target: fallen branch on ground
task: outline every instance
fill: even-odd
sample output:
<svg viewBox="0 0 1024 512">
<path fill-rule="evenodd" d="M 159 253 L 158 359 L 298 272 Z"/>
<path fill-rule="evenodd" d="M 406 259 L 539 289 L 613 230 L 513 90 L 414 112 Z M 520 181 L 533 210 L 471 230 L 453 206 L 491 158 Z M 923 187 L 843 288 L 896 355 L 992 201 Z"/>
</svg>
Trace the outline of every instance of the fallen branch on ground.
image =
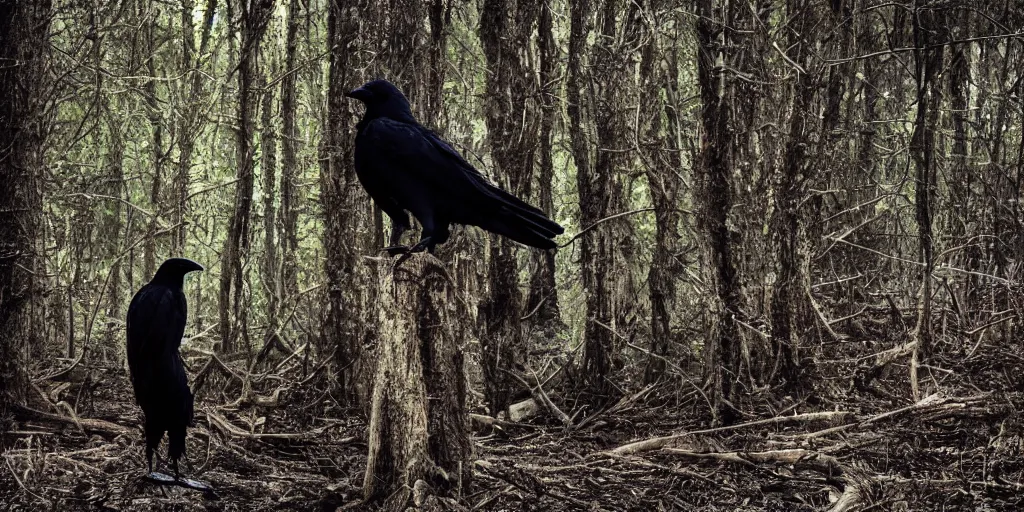
<svg viewBox="0 0 1024 512">
<path fill-rule="evenodd" d="M 103 433 L 119 435 L 132 433 L 132 429 L 105 420 L 85 418 L 73 418 L 51 413 L 36 410 L 23 405 L 16 404 L 12 406 L 16 413 L 33 418 L 78 426 L 87 432 Z"/>
<path fill-rule="evenodd" d="M 883 419 L 914 411 L 924 411 L 928 412 L 947 411 L 966 409 L 969 404 L 983 400 L 988 394 L 978 396 L 962 398 L 955 402 L 952 398 L 942 396 L 937 393 L 925 397 L 915 403 L 905 407 L 878 414 L 864 419 L 855 423 L 851 423 L 804 434 L 799 437 L 806 439 L 811 439 L 847 430 L 856 427 L 863 427 Z"/>
<path fill-rule="evenodd" d="M 687 437 L 745 428 L 762 425 L 829 420 L 838 419 L 853 413 L 847 411 L 834 411 L 830 412 L 821 412 L 807 413 L 790 416 L 781 416 L 734 425 L 687 432 L 679 434 L 654 438 L 635 442 L 620 446 L 608 452 L 615 455 L 629 455 L 674 446 L 679 441 Z"/>
<path fill-rule="evenodd" d="M 313 438 L 318 436 L 334 425 L 320 427 L 307 432 L 289 433 L 260 433 L 248 432 L 238 427 L 221 415 L 209 409 L 205 411 L 211 425 L 215 426 L 222 432 L 230 436 L 249 439 L 303 440 Z M 356 437 L 347 437 L 340 440 L 339 443 L 348 443 L 356 440 Z"/>
</svg>

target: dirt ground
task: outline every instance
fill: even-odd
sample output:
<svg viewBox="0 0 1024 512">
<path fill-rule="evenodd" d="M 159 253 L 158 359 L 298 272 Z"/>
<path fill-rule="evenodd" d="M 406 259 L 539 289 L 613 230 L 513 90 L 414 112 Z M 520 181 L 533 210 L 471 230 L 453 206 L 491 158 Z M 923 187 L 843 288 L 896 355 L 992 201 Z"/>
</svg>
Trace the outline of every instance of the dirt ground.
<svg viewBox="0 0 1024 512">
<path fill-rule="evenodd" d="M 941 390 L 913 402 L 901 382 L 907 374 L 896 364 L 889 375 L 858 383 L 856 379 L 823 382 L 804 399 L 775 402 L 765 398 L 779 393 L 751 393 L 739 408 L 747 413 L 736 426 L 715 428 L 702 393 L 685 380 L 634 390 L 609 409 L 567 427 L 541 416 L 526 422 L 477 431 L 471 479 L 449 505 L 460 510 L 717 510 L 727 511 L 1024 510 L 1024 459 L 1023 455 L 1024 357 L 1014 353 L 982 353 L 936 364 L 929 388 Z M 216 498 L 185 488 L 158 486 L 142 480 L 144 465 L 140 418 L 123 371 L 93 367 L 74 383 L 44 382 L 36 387 L 49 398 L 49 417 L 22 411 L 20 422 L 3 434 L 3 463 L 0 469 L 0 509 L 14 511 L 122 510 L 227 511 L 373 509 L 359 505 L 366 452 L 363 423 L 356 412 L 343 410 L 319 381 L 286 385 L 266 378 L 251 394 L 212 379 L 198 396 L 196 428 L 190 430 L 186 474 L 214 486 Z M 853 366 L 845 374 L 859 374 Z"/>
</svg>

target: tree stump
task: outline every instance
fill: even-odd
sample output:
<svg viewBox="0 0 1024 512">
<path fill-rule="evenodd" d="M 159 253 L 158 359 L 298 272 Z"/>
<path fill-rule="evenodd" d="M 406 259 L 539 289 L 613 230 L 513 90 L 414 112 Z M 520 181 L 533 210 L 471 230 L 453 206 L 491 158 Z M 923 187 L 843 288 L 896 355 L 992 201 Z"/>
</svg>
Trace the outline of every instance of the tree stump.
<svg viewBox="0 0 1024 512">
<path fill-rule="evenodd" d="M 415 256 L 395 271 L 388 261 L 378 271 L 380 290 L 377 312 L 379 339 L 374 377 L 368 440 L 369 450 L 364 483 L 364 497 L 368 502 L 384 500 L 384 510 L 404 510 L 412 500 L 420 507 L 439 496 L 450 495 L 468 483 L 471 448 L 466 401 L 466 380 L 463 366 L 462 345 L 465 312 L 458 301 L 456 287 L 447 271 L 435 257 L 424 254 Z"/>
</svg>

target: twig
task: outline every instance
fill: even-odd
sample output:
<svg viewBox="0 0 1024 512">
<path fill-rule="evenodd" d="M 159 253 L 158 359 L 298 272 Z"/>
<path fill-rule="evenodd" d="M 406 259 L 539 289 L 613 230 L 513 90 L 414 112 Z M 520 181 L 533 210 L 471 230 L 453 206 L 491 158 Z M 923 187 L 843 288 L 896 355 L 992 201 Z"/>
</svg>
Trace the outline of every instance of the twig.
<svg viewBox="0 0 1024 512">
<path fill-rule="evenodd" d="M 468 416 L 471 421 L 487 426 L 492 427 L 496 426 L 505 428 L 510 427 L 514 427 L 534 429 L 543 429 L 543 427 L 525 423 L 511 421 L 498 419 L 491 416 L 480 414 L 470 413 Z"/>
<path fill-rule="evenodd" d="M 247 432 L 236 426 L 219 414 L 210 409 L 206 409 L 205 412 L 211 423 L 223 432 L 231 436 L 249 439 L 268 439 L 291 440 L 299 440 L 313 438 L 320 435 L 325 431 L 336 425 L 330 425 L 314 429 L 308 432 L 288 433 L 259 433 Z M 349 436 L 338 441 L 343 444 L 355 441 L 357 437 Z"/>
<path fill-rule="evenodd" d="M 814 298 L 809 288 L 806 292 L 807 297 L 814 312 L 824 330 L 826 331 L 833 341 L 839 341 L 841 338 L 831 327 L 832 322 L 827 319 L 820 306 Z"/>
<path fill-rule="evenodd" d="M 575 235 L 567 242 L 558 246 L 558 248 L 562 248 L 566 247 L 574 242 L 582 236 L 604 222 L 631 215 L 638 213 L 648 212 L 657 210 L 653 207 L 647 207 L 619 213 L 600 219 L 596 221 L 579 232 Z M 675 211 L 689 214 L 693 214 L 690 210 L 682 209 L 672 209 Z"/>
<path fill-rule="evenodd" d="M 49 506 L 53 506 L 53 502 L 28 489 L 11 464 L 10 459 L 4 456 L 5 463 L 13 476 L 18 485 L 24 490 L 38 499 L 44 502 Z"/>
<path fill-rule="evenodd" d="M 1018 318 L 1017 315 L 1010 315 L 986 323 L 978 327 L 965 332 L 966 337 L 971 337 L 978 333 L 983 331 L 988 328 L 1005 322 L 1011 320 Z M 984 336 L 979 336 L 977 341 L 965 357 L 965 360 L 972 358 L 984 340 Z"/>
<path fill-rule="evenodd" d="M 596 319 L 591 319 L 591 321 L 604 328 L 622 340 L 628 346 L 634 349 L 645 353 L 649 355 L 660 359 L 677 371 L 679 376 L 694 388 L 704 399 L 707 403 L 709 407 L 713 410 L 714 408 L 710 399 L 704 391 L 702 387 L 698 386 L 694 381 L 687 376 L 685 370 L 666 358 L 634 344 L 625 337 L 604 323 Z"/>
<path fill-rule="evenodd" d="M 854 414 L 848 411 L 833 411 L 829 412 L 816 412 L 800 414 L 792 416 L 782 416 L 753 421 L 735 425 L 692 431 L 668 436 L 658 437 L 626 444 L 613 449 L 607 453 L 617 455 L 629 455 L 671 446 L 677 441 L 683 438 L 693 436 L 739 429 L 762 425 L 830 420 Z"/>
<path fill-rule="evenodd" d="M 545 406 L 551 414 L 561 422 L 565 426 L 572 427 L 572 419 L 554 404 L 544 391 L 539 382 L 539 376 L 534 372 L 534 378 L 539 383 L 535 386 L 532 385 L 515 372 L 502 368 L 502 370 L 510 375 L 521 383 L 521 384 L 529 389 L 534 400 Z"/>
<path fill-rule="evenodd" d="M 858 311 L 852 314 L 841 317 L 835 319 L 829 320 L 829 324 L 836 324 L 851 319 L 860 315 L 869 307 L 865 305 Z"/>
<path fill-rule="evenodd" d="M 838 59 L 829 59 L 825 61 L 826 65 L 833 66 L 855 61 L 868 59 L 885 55 L 889 55 L 897 53 L 940 48 L 947 46 L 994 39 L 1008 39 L 1021 37 L 1024 32 L 1017 32 L 1015 33 L 990 35 L 986 36 L 981 36 L 950 41 L 917 47 L 910 47 L 894 48 L 856 56 Z"/>
<path fill-rule="evenodd" d="M 36 410 L 20 404 L 16 404 L 11 407 L 18 412 L 25 415 L 66 424 L 73 424 L 78 426 L 87 432 L 98 432 L 118 435 L 131 433 L 131 429 L 105 420 L 97 419 L 80 418 L 74 419 L 60 415 Z"/>
<path fill-rule="evenodd" d="M 838 426 L 804 434 L 798 436 L 804 439 L 812 439 L 835 433 L 844 431 L 856 427 L 862 427 L 881 420 L 907 412 L 928 408 L 936 408 L 951 405 L 958 407 L 963 405 L 959 403 L 949 404 L 950 399 L 942 396 L 937 393 L 925 397 L 915 403 L 908 406 L 878 414 L 857 422 Z"/>
</svg>

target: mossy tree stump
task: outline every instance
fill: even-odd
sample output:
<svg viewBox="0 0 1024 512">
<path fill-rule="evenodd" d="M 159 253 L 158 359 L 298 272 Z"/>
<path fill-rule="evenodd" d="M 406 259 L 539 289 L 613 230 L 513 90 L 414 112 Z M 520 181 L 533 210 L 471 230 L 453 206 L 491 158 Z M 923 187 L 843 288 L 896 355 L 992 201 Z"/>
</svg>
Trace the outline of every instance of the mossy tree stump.
<svg viewBox="0 0 1024 512">
<path fill-rule="evenodd" d="M 429 255 L 416 255 L 394 271 L 388 261 L 378 271 L 380 290 L 377 312 L 379 344 L 376 356 L 368 440 L 369 450 L 364 483 L 364 496 L 367 501 L 383 501 L 386 510 L 404 510 L 411 502 L 420 507 L 441 496 L 452 495 L 468 482 L 471 451 L 466 406 L 466 383 L 461 346 L 465 316 L 459 304 L 454 284 L 439 260 Z"/>
</svg>

